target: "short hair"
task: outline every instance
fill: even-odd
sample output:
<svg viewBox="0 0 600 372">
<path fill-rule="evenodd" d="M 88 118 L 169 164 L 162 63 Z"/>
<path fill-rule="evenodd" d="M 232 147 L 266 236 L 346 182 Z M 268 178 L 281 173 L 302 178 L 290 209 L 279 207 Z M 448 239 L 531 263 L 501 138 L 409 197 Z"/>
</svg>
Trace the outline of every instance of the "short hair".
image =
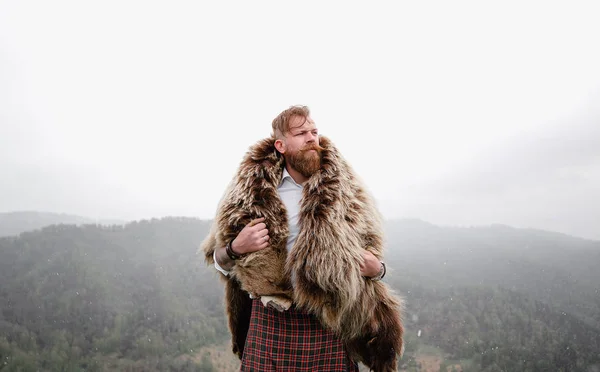
<svg viewBox="0 0 600 372">
<path fill-rule="evenodd" d="M 296 106 L 291 106 L 287 109 L 283 111 L 274 119 L 272 123 L 272 127 L 273 131 L 272 136 L 276 138 L 279 138 L 290 131 L 289 123 L 290 125 L 290 119 L 294 116 L 298 116 L 302 117 L 306 119 L 310 116 L 310 111 L 307 106 L 295 105 Z"/>
</svg>

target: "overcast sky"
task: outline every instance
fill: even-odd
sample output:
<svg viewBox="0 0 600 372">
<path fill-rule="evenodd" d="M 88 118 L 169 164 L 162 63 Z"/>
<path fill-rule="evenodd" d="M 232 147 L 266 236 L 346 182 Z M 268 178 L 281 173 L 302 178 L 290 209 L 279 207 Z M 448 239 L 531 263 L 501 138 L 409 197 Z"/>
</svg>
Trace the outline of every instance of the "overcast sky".
<svg viewBox="0 0 600 372">
<path fill-rule="evenodd" d="M 280 111 L 294 104 L 308 104 L 321 133 L 332 139 L 372 191 L 387 218 L 420 218 L 436 224 L 466 226 L 496 223 L 553 230 L 600 240 L 600 43 L 600 6 L 595 2 L 411 2 L 273 2 L 30 1 L 0 1 L 0 212 L 22 210 L 61 212 L 97 218 L 135 219 L 179 215 L 213 218 L 217 202 L 249 145 L 270 134 L 270 122 Z"/>
</svg>

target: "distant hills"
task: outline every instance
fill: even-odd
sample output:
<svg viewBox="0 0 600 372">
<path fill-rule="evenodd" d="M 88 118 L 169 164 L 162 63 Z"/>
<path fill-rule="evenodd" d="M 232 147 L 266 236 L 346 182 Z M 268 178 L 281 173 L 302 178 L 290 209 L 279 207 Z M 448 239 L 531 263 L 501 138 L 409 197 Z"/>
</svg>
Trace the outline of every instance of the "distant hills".
<svg viewBox="0 0 600 372">
<path fill-rule="evenodd" d="M 0 238 L 0 357 L 15 371 L 59 370 L 64 371 L 84 370 L 89 371 L 196 371 L 194 364 L 187 356 L 193 356 L 199 349 L 225 340 L 227 329 L 224 322 L 222 303 L 222 288 L 218 285 L 215 273 L 205 268 L 195 256 L 198 244 L 208 230 L 208 221 L 182 218 L 166 218 L 134 222 L 123 225 L 53 225 L 15 236 Z"/>
<path fill-rule="evenodd" d="M 542 301 L 559 305 L 561 309 L 577 314 L 596 327 L 600 327 L 600 269 L 600 241 L 587 240 L 553 232 L 528 229 L 518 229 L 501 225 L 465 228 L 441 227 L 417 220 L 400 220 L 387 222 L 388 259 L 400 281 L 397 286 L 404 288 L 410 285 L 451 288 L 464 286 L 475 287 L 499 287 L 524 293 Z"/>
<path fill-rule="evenodd" d="M 214 270 L 204 264 L 196 252 L 210 225 L 210 221 L 188 218 L 167 218 L 138 221 L 120 225 L 97 225 L 88 219 L 68 216 L 51 226 L 41 227 L 42 218 L 33 214 L 34 230 L 0 238 L 0 357 L 8 371 L 67 370 L 106 371 L 111 370 L 150 371 L 235 371 L 237 362 L 227 349 L 228 334 L 223 313 L 223 289 Z M 406 299 L 406 352 L 401 365 L 403 371 L 418 371 L 426 354 L 438 349 L 438 362 L 467 372 L 482 371 L 588 371 L 600 367 L 600 296 L 598 292 L 600 256 L 600 242 L 544 231 L 513 228 L 499 225 L 467 228 L 442 227 L 415 220 L 398 220 L 386 222 L 388 274 L 384 280 Z M 21 214 L 2 214 L 2 220 L 12 226 L 27 226 Z"/>
<path fill-rule="evenodd" d="M 45 226 L 61 224 L 71 224 L 76 225 L 89 224 L 112 225 L 116 224 L 121 226 L 126 221 L 104 219 L 100 220 L 96 220 L 84 217 L 74 215 L 31 211 L 17 211 L 15 212 L 0 213 L 0 236 L 4 236 L 17 235 L 23 232 L 39 229 Z"/>
</svg>

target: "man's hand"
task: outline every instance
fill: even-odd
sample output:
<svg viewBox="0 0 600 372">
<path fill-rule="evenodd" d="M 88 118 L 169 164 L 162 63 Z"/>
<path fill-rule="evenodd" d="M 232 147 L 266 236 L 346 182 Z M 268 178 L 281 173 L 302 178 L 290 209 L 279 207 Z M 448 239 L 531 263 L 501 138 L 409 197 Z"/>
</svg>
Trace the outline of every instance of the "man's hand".
<svg viewBox="0 0 600 372">
<path fill-rule="evenodd" d="M 363 253 L 363 261 L 360 265 L 360 271 L 361 275 L 370 278 L 372 278 L 378 275 L 382 268 L 382 265 L 379 259 L 370 252 L 365 250 Z"/>
<path fill-rule="evenodd" d="M 262 217 L 257 219 L 252 220 L 249 224 L 245 226 L 235 239 L 233 240 L 231 248 L 235 253 L 240 255 L 254 252 L 268 247 L 270 238 L 268 230 L 264 222 L 265 218 Z"/>
</svg>

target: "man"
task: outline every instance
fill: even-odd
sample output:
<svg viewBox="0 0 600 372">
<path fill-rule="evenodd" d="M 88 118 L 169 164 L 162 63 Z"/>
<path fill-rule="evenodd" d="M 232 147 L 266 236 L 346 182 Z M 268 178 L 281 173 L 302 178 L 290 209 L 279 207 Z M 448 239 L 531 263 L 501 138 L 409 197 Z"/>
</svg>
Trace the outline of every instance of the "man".
<svg viewBox="0 0 600 372">
<path fill-rule="evenodd" d="M 383 239 L 379 216 L 369 195 L 360 184 L 350 167 L 327 138 L 320 136 L 306 106 L 292 106 L 273 119 L 273 135 L 251 147 L 221 202 L 211 232 L 201 246 L 206 260 L 221 272 L 226 283 L 226 302 L 233 342 L 233 350 L 242 360 L 241 371 L 358 371 L 356 361 L 361 361 L 376 371 L 396 371 L 397 355 L 402 353 L 403 330 L 400 315 L 400 302 L 381 281 L 386 269 L 382 261 Z"/>
</svg>

